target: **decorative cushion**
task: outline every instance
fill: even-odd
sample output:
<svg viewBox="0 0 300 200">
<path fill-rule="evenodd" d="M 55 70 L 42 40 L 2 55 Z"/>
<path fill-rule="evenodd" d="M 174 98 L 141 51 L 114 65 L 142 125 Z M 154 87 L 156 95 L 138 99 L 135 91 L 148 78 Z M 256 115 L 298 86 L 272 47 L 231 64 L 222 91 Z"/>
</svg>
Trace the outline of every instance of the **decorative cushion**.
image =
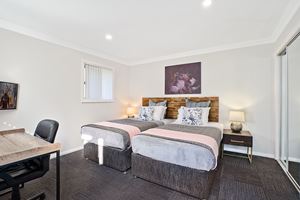
<svg viewBox="0 0 300 200">
<path fill-rule="evenodd" d="M 183 114 L 184 106 L 182 106 L 178 109 L 178 113 L 176 123 L 181 123 L 182 122 Z"/>
<path fill-rule="evenodd" d="M 189 108 L 198 107 L 209 107 L 211 102 L 210 101 L 202 102 L 196 102 L 191 100 L 187 98 L 185 99 L 186 101 L 186 107 L 191 107 Z"/>
<path fill-rule="evenodd" d="M 138 118 L 145 121 L 152 121 L 153 119 L 154 107 L 150 107 L 150 106 L 148 107 L 141 107 L 140 109 Z"/>
<path fill-rule="evenodd" d="M 149 100 L 149 106 L 165 106 L 166 108 L 167 104 L 167 100 L 160 102 L 155 102 L 151 100 Z"/>
<path fill-rule="evenodd" d="M 188 125 L 193 125 L 197 126 L 204 125 L 208 123 L 208 119 L 210 107 L 206 108 L 203 108 L 199 107 L 193 108 L 181 107 L 178 111 L 179 114 L 178 115 L 177 123 Z"/>
<path fill-rule="evenodd" d="M 183 112 L 182 120 L 182 124 L 191 125 L 198 125 L 198 126 L 203 124 L 202 121 L 203 110 L 201 109 L 195 108 L 197 109 L 186 108 L 188 109 L 184 109 Z"/>
</svg>

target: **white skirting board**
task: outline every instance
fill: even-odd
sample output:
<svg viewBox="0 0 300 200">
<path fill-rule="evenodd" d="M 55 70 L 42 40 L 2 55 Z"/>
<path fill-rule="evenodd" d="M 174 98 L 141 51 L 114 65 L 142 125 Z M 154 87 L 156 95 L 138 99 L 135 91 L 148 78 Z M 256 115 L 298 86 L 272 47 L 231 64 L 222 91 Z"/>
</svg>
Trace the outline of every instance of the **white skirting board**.
<svg viewBox="0 0 300 200">
<path fill-rule="evenodd" d="M 228 151 L 237 153 L 241 153 L 246 154 L 247 152 L 246 147 L 236 148 L 231 147 L 231 146 L 226 145 L 224 148 L 225 151 Z M 253 151 L 253 155 L 258 156 L 269 158 L 270 158 L 274 159 L 275 157 L 275 155 L 274 154 L 270 154 L 264 153 Z"/>
<path fill-rule="evenodd" d="M 69 154 L 83 149 L 83 146 L 79 146 L 65 151 L 62 151 L 60 154 L 61 156 Z M 56 154 L 52 154 L 51 156 L 51 160 L 52 159 L 56 157 Z"/>
<path fill-rule="evenodd" d="M 288 160 L 294 162 L 300 163 L 300 158 L 289 157 Z"/>
</svg>

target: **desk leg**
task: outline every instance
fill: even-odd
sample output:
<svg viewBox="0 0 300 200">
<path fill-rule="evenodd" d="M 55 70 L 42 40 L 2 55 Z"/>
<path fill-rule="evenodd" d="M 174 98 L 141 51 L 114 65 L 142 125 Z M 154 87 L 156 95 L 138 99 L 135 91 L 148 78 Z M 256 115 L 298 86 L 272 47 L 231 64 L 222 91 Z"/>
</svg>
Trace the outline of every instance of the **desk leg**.
<svg viewBox="0 0 300 200">
<path fill-rule="evenodd" d="M 60 151 L 57 151 L 56 154 L 56 200 L 60 200 Z"/>
<path fill-rule="evenodd" d="M 19 185 L 12 187 L 12 200 L 20 200 L 21 198 L 20 199 L 20 194 Z"/>
</svg>

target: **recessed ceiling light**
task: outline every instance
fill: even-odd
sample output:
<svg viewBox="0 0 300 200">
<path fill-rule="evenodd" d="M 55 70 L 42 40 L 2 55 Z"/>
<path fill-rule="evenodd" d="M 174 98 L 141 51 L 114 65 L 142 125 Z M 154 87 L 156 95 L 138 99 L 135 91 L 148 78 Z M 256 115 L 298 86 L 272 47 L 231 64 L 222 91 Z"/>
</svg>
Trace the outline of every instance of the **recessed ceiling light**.
<svg viewBox="0 0 300 200">
<path fill-rule="evenodd" d="M 204 7 L 208 7 L 212 4 L 212 0 L 203 0 L 202 4 Z"/>
<path fill-rule="evenodd" d="M 112 40 L 112 35 L 108 34 L 106 34 L 105 37 L 106 40 Z"/>
</svg>

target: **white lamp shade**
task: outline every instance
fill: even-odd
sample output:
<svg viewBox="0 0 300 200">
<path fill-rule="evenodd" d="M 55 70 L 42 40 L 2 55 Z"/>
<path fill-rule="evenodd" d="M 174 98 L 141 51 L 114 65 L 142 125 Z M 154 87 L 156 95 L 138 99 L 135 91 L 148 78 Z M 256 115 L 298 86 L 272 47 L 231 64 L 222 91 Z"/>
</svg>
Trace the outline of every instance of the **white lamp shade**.
<svg viewBox="0 0 300 200">
<path fill-rule="evenodd" d="M 135 114 L 135 108 L 133 107 L 128 107 L 127 110 L 127 115 L 129 115 L 130 116 Z"/>
<path fill-rule="evenodd" d="M 229 120 L 233 122 L 245 122 L 245 115 L 243 111 L 230 111 L 229 116 Z"/>
</svg>

